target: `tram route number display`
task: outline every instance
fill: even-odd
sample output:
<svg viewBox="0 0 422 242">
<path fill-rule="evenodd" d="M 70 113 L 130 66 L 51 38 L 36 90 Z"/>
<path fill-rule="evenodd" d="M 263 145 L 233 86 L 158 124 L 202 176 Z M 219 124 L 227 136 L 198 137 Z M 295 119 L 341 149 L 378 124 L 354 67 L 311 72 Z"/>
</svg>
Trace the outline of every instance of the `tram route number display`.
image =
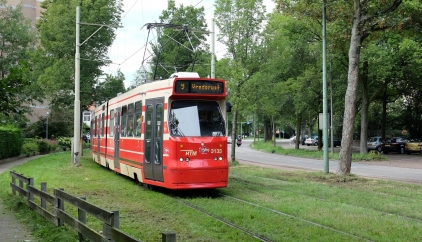
<svg viewBox="0 0 422 242">
<path fill-rule="evenodd" d="M 222 94 L 224 91 L 224 85 L 222 82 L 214 81 L 191 81 L 177 80 L 175 83 L 175 92 L 178 93 L 207 94 Z"/>
</svg>

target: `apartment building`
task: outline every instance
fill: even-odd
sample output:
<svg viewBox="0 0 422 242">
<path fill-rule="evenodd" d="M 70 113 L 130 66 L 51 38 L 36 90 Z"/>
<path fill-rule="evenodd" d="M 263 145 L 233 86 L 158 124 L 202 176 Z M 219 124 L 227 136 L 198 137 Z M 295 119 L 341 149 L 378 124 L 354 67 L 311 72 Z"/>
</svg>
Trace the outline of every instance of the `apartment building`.
<svg viewBox="0 0 422 242">
<path fill-rule="evenodd" d="M 34 27 L 41 14 L 41 9 L 40 5 L 43 0 L 7 0 L 7 4 L 11 6 L 15 6 L 20 5 L 22 6 L 22 11 L 24 16 L 28 18 L 32 21 L 32 24 Z"/>
</svg>

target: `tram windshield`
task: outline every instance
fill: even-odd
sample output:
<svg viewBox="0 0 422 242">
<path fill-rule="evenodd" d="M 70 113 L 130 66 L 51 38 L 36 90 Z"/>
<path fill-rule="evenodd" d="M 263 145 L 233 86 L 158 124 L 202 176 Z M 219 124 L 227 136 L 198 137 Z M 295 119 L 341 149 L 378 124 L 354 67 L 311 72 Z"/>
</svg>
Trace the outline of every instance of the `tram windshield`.
<svg viewBox="0 0 422 242">
<path fill-rule="evenodd" d="M 214 101 L 174 101 L 171 105 L 169 120 L 169 128 L 171 136 L 178 136 L 182 137 L 187 136 L 225 136 L 225 123 L 218 103 Z"/>
</svg>

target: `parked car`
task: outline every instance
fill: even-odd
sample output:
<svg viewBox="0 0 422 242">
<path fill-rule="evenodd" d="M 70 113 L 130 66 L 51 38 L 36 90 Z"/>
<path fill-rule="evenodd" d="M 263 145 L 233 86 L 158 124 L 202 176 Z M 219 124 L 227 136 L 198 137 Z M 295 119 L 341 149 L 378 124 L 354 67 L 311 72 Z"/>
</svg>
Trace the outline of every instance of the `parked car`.
<svg viewBox="0 0 422 242">
<path fill-rule="evenodd" d="M 378 136 L 374 136 L 376 137 L 369 137 L 367 141 L 367 147 L 368 151 L 373 150 L 375 150 L 379 152 L 382 152 L 382 137 Z"/>
<path fill-rule="evenodd" d="M 409 140 L 408 140 L 405 145 L 405 152 L 408 154 L 415 153 L 413 152 L 421 153 L 421 146 L 418 145 L 422 142 L 422 139 L 420 138 L 413 138 Z"/>
<path fill-rule="evenodd" d="M 312 145 L 314 146 L 318 145 L 318 136 L 312 136 L 310 137 L 305 140 L 305 144 L 308 146 Z"/>
<path fill-rule="evenodd" d="M 333 141 L 333 146 L 336 147 L 341 147 L 341 140 L 340 140 L 336 138 L 334 138 Z M 328 140 L 329 144 L 329 147 L 331 147 L 331 142 L 332 141 Z M 321 141 L 321 142 L 323 146 L 323 138 Z"/>
<path fill-rule="evenodd" d="M 231 144 L 232 142 L 232 137 L 230 136 L 228 136 L 227 139 L 228 144 Z"/>
<path fill-rule="evenodd" d="M 401 137 L 392 137 L 394 138 L 384 140 L 383 144 L 382 145 L 382 150 L 384 154 L 386 154 L 390 152 L 397 152 L 401 154 L 404 154 L 405 152 L 405 145 L 407 141 L 407 140 Z"/>
<path fill-rule="evenodd" d="M 305 142 L 308 137 L 307 135 L 300 138 L 300 143 L 303 145 L 305 145 Z"/>
<path fill-rule="evenodd" d="M 305 142 L 308 137 L 307 135 L 305 136 L 300 136 L 299 144 L 305 145 Z M 296 141 L 296 136 L 294 136 L 290 139 L 291 141 L 291 142 L 295 143 Z"/>
</svg>

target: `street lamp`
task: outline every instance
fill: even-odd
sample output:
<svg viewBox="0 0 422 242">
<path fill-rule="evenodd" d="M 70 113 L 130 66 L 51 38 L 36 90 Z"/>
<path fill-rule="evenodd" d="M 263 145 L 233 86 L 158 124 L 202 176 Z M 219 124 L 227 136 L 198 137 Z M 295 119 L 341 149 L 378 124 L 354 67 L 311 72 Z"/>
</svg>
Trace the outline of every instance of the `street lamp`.
<svg viewBox="0 0 422 242">
<path fill-rule="evenodd" d="M 47 112 L 46 115 L 46 139 L 48 139 L 48 124 L 49 112 Z"/>
</svg>

